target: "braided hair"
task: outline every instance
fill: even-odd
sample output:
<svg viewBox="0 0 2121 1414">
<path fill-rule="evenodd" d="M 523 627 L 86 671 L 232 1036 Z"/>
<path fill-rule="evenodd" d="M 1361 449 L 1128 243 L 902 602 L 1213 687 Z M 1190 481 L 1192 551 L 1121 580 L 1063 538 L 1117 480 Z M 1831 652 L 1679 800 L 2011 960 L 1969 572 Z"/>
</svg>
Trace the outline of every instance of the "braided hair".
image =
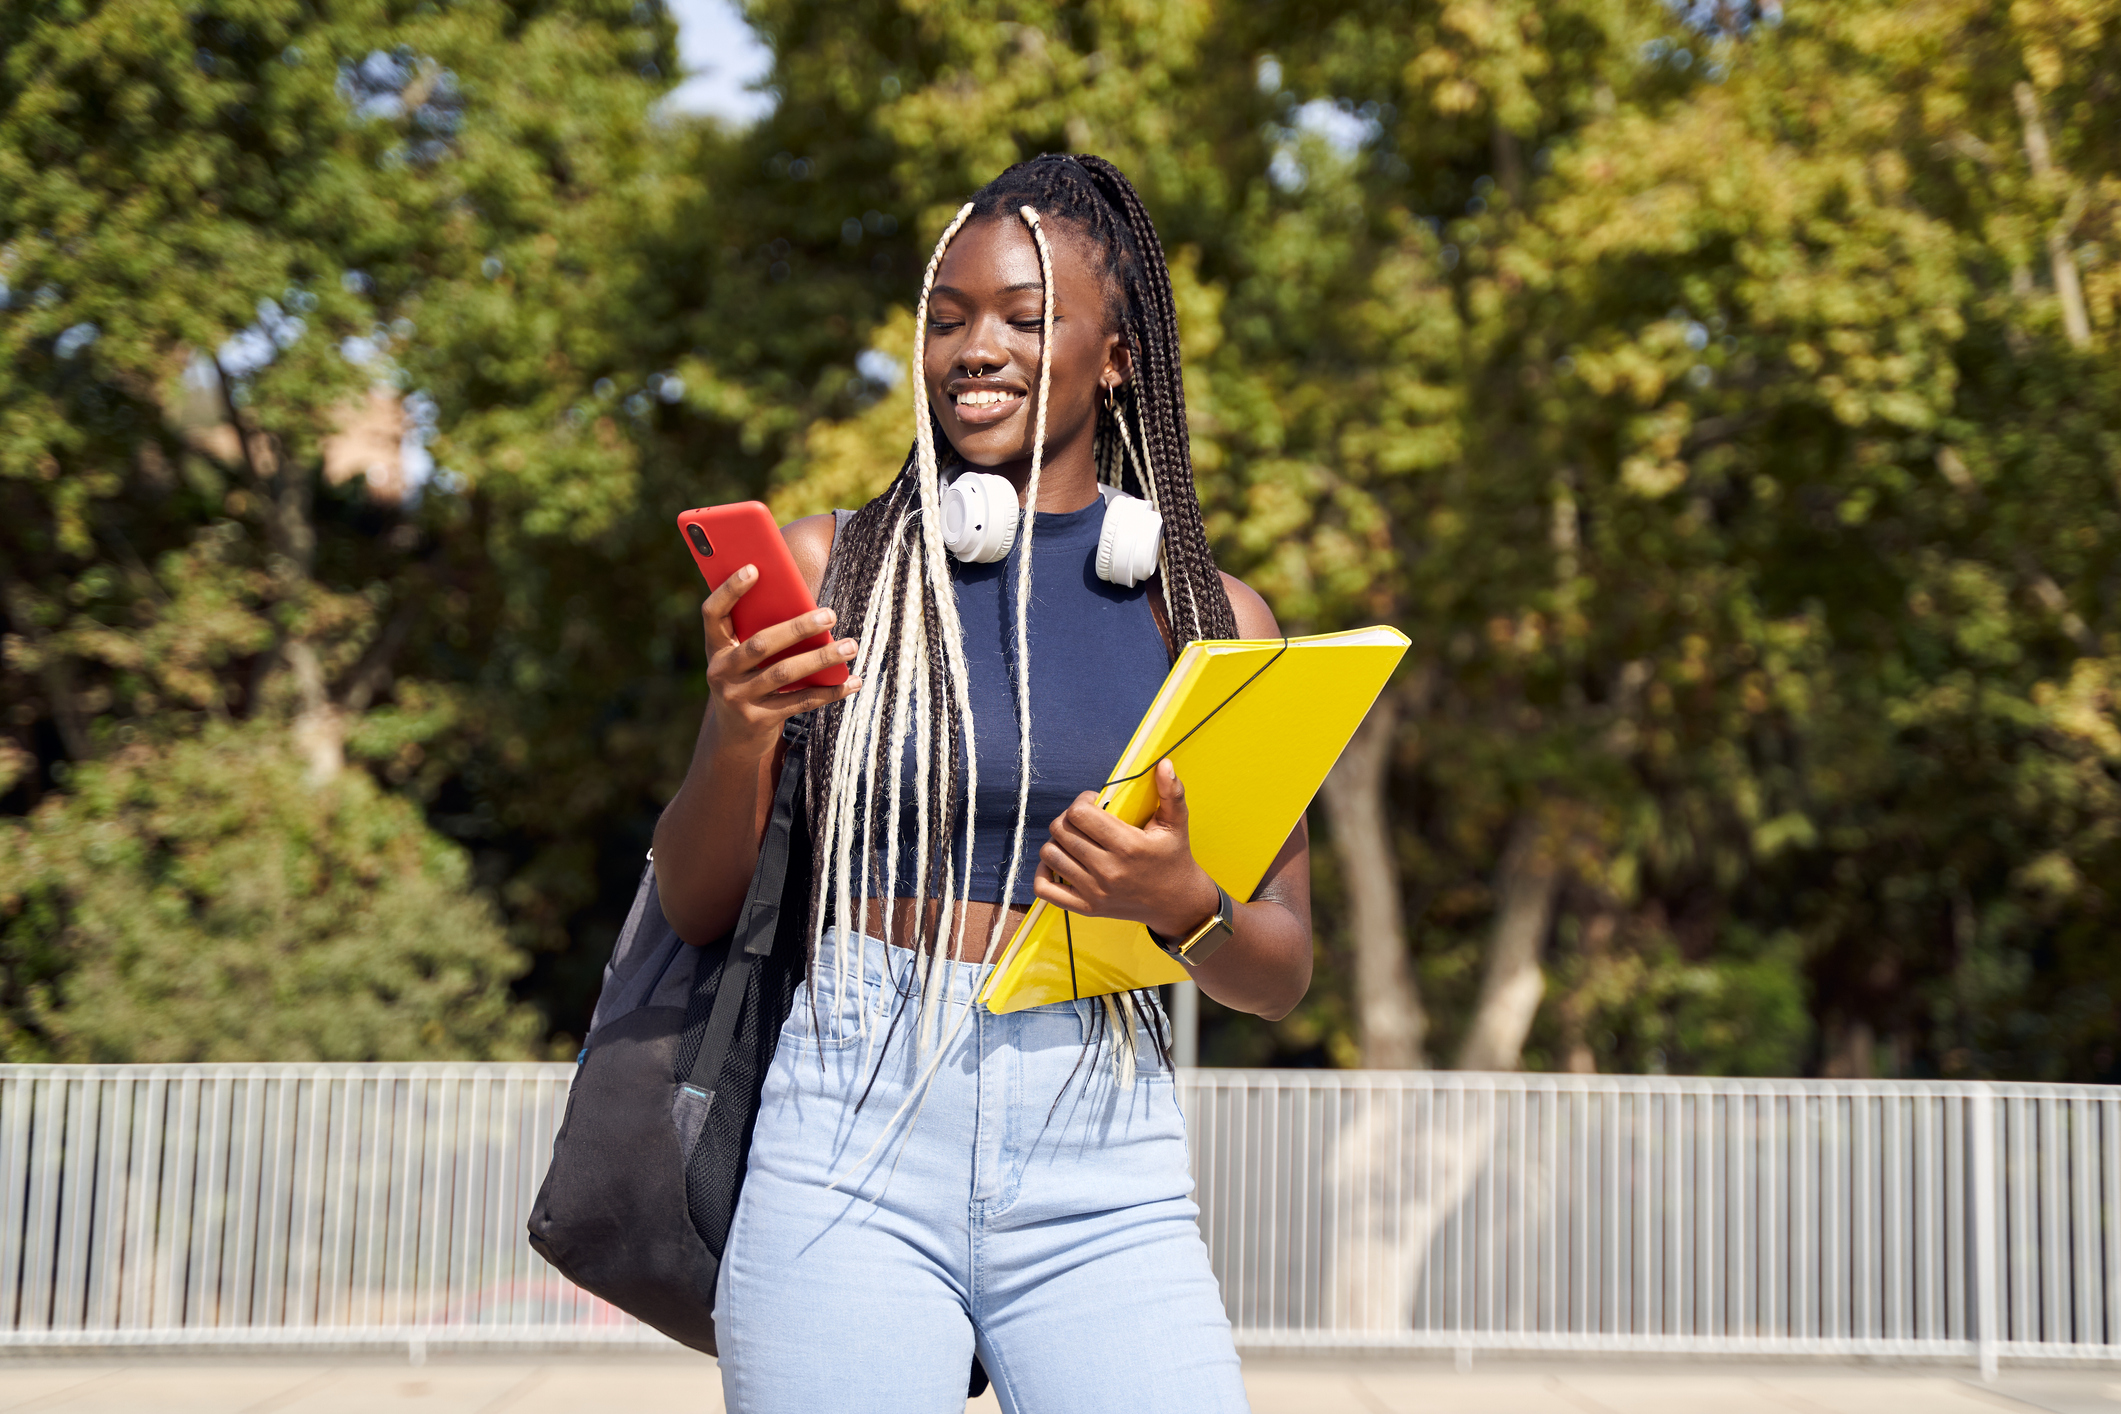
<svg viewBox="0 0 2121 1414">
<path fill-rule="evenodd" d="M 1237 637 L 1234 613 L 1210 550 L 1192 472 L 1174 297 L 1163 248 L 1139 195 L 1118 168 L 1100 157 L 1049 154 L 1010 167 L 960 208 L 938 241 L 922 281 L 911 369 L 915 441 L 894 481 L 840 528 L 822 597 L 858 635 L 857 666 L 869 690 L 819 711 L 806 782 L 816 825 L 812 945 L 815 957 L 828 921 L 838 921 L 843 939 L 860 933 L 863 903 L 892 897 L 900 878 L 900 822 L 909 803 L 914 817 L 913 897 L 921 899 L 912 942 L 921 968 L 918 1046 L 930 1047 L 939 1017 L 943 958 L 962 951 L 973 854 L 972 810 L 955 808 L 974 797 L 979 770 L 961 627 L 942 532 L 940 508 L 944 473 L 958 463 L 929 404 L 924 362 L 929 294 L 949 243 L 973 219 L 1022 219 L 1037 244 L 1045 290 L 1036 411 L 1015 591 L 1019 807 L 1008 875 L 981 961 L 995 964 L 1022 853 L 1029 785 L 1030 719 L 1027 607 L 1050 370 L 1054 282 L 1046 222 L 1064 223 L 1104 260 L 1109 318 L 1133 355 L 1133 377 L 1098 413 L 1093 450 L 1100 480 L 1147 500 L 1162 515 L 1161 588 L 1174 653 L 1193 640 Z M 1122 1079 L 1132 1079 L 1134 1023 L 1147 997 L 1127 994 L 1100 1009 L 1117 1039 Z M 836 948 L 833 987 L 847 985 L 847 947 Z M 912 791 L 904 792 L 901 767 L 909 740 L 913 750 Z M 894 909 L 884 909 L 884 943 L 891 944 Z M 962 815 L 963 836 L 952 838 L 952 821 Z"/>
</svg>

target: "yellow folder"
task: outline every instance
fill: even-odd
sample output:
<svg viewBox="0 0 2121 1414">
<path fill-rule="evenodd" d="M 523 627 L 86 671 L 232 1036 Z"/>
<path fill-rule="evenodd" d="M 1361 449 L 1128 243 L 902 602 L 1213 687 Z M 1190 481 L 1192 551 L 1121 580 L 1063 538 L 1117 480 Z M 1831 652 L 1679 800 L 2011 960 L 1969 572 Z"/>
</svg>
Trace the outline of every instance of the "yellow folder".
<svg viewBox="0 0 2121 1414">
<path fill-rule="evenodd" d="M 1158 802 L 1153 767 L 1168 755 L 1185 787 L 1192 854 L 1210 876 L 1237 900 L 1249 898 L 1410 644 L 1408 638 L 1389 626 L 1299 638 L 1193 642 L 1182 652 L 1099 795 L 1100 806 L 1138 828 L 1154 815 Z M 1187 980 L 1185 969 L 1155 944 L 1142 924 L 1070 913 L 1039 900 L 1030 908 L 980 995 L 993 1013 Z"/>
</svg>

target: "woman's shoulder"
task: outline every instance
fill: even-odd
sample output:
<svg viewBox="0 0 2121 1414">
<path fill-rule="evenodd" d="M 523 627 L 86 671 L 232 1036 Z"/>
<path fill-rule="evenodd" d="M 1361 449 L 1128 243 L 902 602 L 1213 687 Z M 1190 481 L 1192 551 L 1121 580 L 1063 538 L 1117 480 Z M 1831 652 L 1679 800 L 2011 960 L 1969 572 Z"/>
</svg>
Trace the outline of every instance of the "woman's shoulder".
<svg viewBox="0 0 2121 1414">
<path fill-rule="evenodd" d="M 1261 595 L 1242 581 L 1226 572 L 1218 571 L 1233 611 L 1239 636 L 1243 638 L 1278 638 L 1282 633 L 1273 612 Z"/>
<path fill-rule="evenodd" d="M 813 598 L 819 592 L 835 539 L 836 516 L 832 511 L 797 519 L 782 527 L 782 535 Z"/>
</svg>

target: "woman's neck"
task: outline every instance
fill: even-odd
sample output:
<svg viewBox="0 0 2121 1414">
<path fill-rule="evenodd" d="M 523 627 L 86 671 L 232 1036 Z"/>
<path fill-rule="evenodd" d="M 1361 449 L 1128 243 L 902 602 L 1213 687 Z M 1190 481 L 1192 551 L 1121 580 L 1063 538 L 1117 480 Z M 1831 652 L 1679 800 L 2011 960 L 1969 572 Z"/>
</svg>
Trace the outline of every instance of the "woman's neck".
<svg viewBox="0 0 2121 1414">
<path fill-rule="evenodd" d="M 1095 463 L 1087 448 L 1055 449 L 1049 446 L 1049 455 L 1041 466 L 1038 511 L 1065 513 L 1080 510 L 1092 504 L 1098 497 Z M 1024 502 L 1029 488 L 1030 460 L 1026 458 L 990 467 L 974 468 L 1004 477 L 1016 488 L 1020 507 Z"/>
</svg>

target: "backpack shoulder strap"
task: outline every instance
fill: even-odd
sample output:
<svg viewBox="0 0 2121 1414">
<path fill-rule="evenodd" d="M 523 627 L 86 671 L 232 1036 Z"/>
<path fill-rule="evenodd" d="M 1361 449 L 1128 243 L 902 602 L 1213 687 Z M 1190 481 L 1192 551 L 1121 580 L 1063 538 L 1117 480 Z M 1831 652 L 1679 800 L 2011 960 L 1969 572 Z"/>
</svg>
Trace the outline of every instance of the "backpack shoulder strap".
<svg viewBox="0 0 2121 1414">
<path fill-rule="evenodd" d="M 784 730 L 788 744 L 767 830 L 761 845 L 752 883 L 732 935 L 702 1039 L 684 1082 L 711 1105 L 714 1097 L 713 1082 L 720 1072 L 735 1031 L 754 959 L 771 955 L 775 945 L 792 851 L 791 842 L 805 769 L 809 723 L 799 718 L 790 720 Z"/>
</svg>

